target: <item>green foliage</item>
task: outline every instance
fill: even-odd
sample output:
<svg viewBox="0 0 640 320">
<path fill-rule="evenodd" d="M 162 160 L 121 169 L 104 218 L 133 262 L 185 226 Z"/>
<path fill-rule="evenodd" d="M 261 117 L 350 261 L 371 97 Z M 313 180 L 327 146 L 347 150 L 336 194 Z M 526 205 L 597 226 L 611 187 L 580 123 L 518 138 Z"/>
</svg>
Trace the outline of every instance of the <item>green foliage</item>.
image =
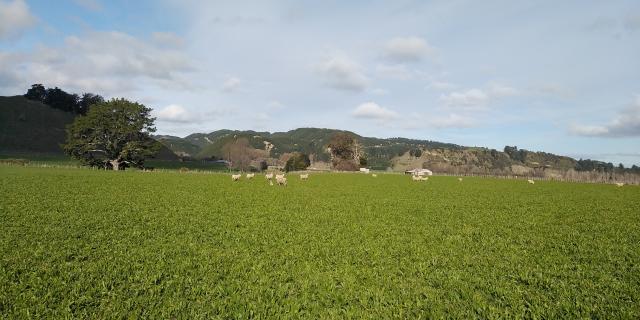
<svg viewBox="0 0 640 320">
<path fill-rule="evenodd" d="M 126 171 L 120 174 L 88 169 L 48 169 L 0 166 L 0 318 L 148 318 L 171 319 L 219 318 L 433 318 L 482 319 L 507 318 L 568 319 L 582 318 L 640 319 L 640 275 L 640 236 L 638 187 L 544 182 L 531 185 L 522 180 L 466 178 L 461 183 L 452 177 L 431 177 L 427 183 L 413 183 L 408 176 L 394 175 L 316 174 L 307 182 L 291 179 L 287 188 L 270 187 L 263 178 L 232 183 L 229 175 Z M 70 198 L 69 191 L 82 186 L 82 192 Z"/>
<path fill-rule="evenodd" d="M 40 102 L 49 106 L 55 109 L 82 115 L 86 114 L 91 106 L 95 104 L 105 102 L 102 96 L 90 93 L 83 93 L 81 97 L 77 94 L 71 94 L 66 92 L 58 87 L 46 89 L 42 84 L 33 84 L 24 96 L 27 99 Z"/>
<path fill-rule="evenodd" d="M 308 155 L 302 153 L 296 152 L 286 161 L 285 168 L 284 168 L 286 172 L 292 171 L 296 171 L 305 170 L 310 164 L 310 160 L 308 156 Z"/>
<path fill-rule="evenodd" d="M 126 164 L 130 166 L 142 167 L 145 159 L 154 155 L 160 148 L 159 143 L 150 138 L 150 134 L 156 130 L 153 126 L 154 118 L 149 117 L 151 109 L 141 104 L 128 101 L 124 99 L 113 99 L 107 102 L 94 105 L 85 116 L 77 117 L 67 130 L 67 142 L 63 147 L 66 153 L 85 164 L 91 166 L 101 166 L 112 165 L 114 170 L 118 168 L 120 164 Z"/>
</svg>

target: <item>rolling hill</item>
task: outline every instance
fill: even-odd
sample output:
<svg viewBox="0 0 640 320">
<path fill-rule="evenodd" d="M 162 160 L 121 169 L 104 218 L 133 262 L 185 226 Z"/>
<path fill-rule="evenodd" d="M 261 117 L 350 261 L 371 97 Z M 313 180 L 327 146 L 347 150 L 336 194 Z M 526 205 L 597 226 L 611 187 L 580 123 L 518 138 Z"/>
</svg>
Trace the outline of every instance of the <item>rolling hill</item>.
<svg viewBox="0 0 640 320">
<path fill-rule="evenodd" d="M 74 120 L 75 115 L 69 112 L 65 112 L 51 107 L 40 102 L 27 99 L 22 96 L 0 97 L 0 153 L 8 155 L 18 154 L 23 155 L 27 154 L 52 155 L 64 155 L 60 145 L 64 143 L 66 138 L 65 127 Z M 159 160 L 178 160 L 177 156 L 169 149 L 163 146 L 155 158 Z"/>
</svg>

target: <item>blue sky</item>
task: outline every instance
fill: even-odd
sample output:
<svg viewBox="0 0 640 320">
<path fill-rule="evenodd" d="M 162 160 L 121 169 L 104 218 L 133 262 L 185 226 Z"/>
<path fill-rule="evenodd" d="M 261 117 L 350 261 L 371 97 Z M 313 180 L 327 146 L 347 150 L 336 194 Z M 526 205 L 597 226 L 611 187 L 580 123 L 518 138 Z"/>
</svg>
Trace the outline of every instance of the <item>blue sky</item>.
<svg viewBox="0 0 640 320">
<path fill-rule="evenodd" d="M 125 97 L 153 107 L 159 133 L 182 136 L 195 132 L 208 132 L 222 128 L 284 131 L 300 127 L 324 127 L 351 130 L 362 135 L 381 137 L 402 136 L 501 149 L 506 145 L 630 165 L 640 162 L 640 1 L 226 1 L 112 1 L 96 0 L 44 1 L 0 0 L 0 95 L 22 94 L 33 82 L 59 87 L 72 92 L 93 92 L 109 97 Z"/>
</svg>

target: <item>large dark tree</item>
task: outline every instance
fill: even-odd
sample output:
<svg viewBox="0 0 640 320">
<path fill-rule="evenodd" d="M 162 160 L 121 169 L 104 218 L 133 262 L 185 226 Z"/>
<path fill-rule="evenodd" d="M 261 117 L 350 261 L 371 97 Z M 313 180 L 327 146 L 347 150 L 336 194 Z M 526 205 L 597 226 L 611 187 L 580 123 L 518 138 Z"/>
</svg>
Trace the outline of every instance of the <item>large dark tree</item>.
<svg viewBox="0 0 640 320">
<path fill-rule="evenodd" d="M 92 106 L 86 115 L 77 117 L 74 122 L 67 127 L 67 143 L 63 145 L 63 151 L 87 165 L 96 166 L 118 170 L 128 166 L 143 167 L 145 158 L 152 157 L 159 149 L 161 145 L 150 137 L 151 133 L 155 132 L 154 122 L 155 118 L 150 117 L 151 109 L 141 104 L 128 101 L 124 99 L 113 99 L 107 102 L 99 103 Z"/>
<path fill-rule="evenodd" d="M 47 91 L 45 87 L 41 84 L 33 84 L 31 87 L 24 96 L 28 99 L 37 101 L 44 102 L 46 97 Z"/>
<path fill-rule="evenodd" d="M 332 161 L 333 167 L 337 170 L 353 171 L 358 170 L 360 162 L 360 158 L 364 157 L 364 153 L 362 148 L 354 136 L 350 134 L 342 132 L 334 134 L 327 145 L 332 156 Z"/>
<path fill-rule="evenodd" d="M 285 168 L 285 172 L 294 171 L 305 170 L 310 164 L 310 160 L 307 154 L 296 152 L 286 161 Z"/>
<path fill-rule="evenodd" d="M 84 93 L 80 99 L 76 109 L 78 109 L 73 111 L 78 114 L 86 115 L 89 109 L 92 105 L 104 102 L 104 98 L 101 96 L 96 94 L 88 93 Z"/>
</svg>

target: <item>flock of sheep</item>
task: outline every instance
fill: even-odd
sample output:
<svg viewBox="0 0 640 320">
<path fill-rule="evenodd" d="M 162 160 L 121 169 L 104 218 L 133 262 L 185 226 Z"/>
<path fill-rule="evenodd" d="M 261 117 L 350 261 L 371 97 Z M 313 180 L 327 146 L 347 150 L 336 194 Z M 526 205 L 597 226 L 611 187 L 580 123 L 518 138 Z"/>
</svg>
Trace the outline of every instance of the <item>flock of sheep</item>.
<svg viewBox="0 0 640 320">
<path fill-rule="evenodd" d="M 287 186 L 287 179 L 284 173 L 280 174 L 268 173 L 264 176 L 271 186 L 275 185 L 273 184 L 274 177 L 277 185 L 282 186 Z M 411 179 L 416 182 L 423 181 L 428 181 L 429 177 L 413 174 L 415 175 L 411 175 Z M 242 174 L 233 174 L 231 177 L 233 181 L 238 181 L 242 178 Z M 309 173 L 299 175 L 300 179 L 304 181 L 309 179 Z M 246 179 L 250 180 L 255 177 L 255 173 L 246 173 Z M 526 181 L 530 184 L 535 184 L 535 180 L 529 179 Z M 620 187 L 624 186 L 624 183 L 615 183 L 616 187 Z M 456 179 L 460 182 L 463 182 L 463 178 L 460 177 Z M 377 174 L 373 173 L 375 174 L 371 174 L 372 178 L 376 178 Z"/>
<path fill-rule="evenodd" d="M 274 185 L 273 181 L 275 177 L 276 185 L 283 186 L 287 186 L 287 179 L 284 174 L 265 173 L 265 178 L 269 183 L 272 187 Z M 242 178 L 242 174 L 233 174 L 231 177 L 233 181 L 238 181 Z M 253 179 L 255 177 L 255 173 L 246 173 L 246 179 L 249 180 Z M 308 180 L 310 174 L 300 174 L 300 180 Z"/>
</svg>

